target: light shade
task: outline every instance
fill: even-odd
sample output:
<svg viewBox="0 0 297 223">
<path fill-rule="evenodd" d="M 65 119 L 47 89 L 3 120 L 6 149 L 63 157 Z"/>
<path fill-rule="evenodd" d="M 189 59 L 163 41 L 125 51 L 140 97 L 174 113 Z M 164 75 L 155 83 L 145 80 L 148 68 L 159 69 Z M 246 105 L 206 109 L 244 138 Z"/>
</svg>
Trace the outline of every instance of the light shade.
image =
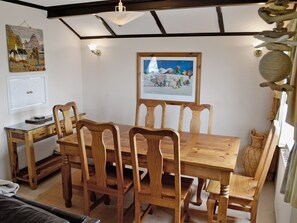
<svg viewBox="0 0 297 223">
<path fill-rule="evenodd" d="M 126 7 L 122 4 L 121 0 L 120 0 L 118 6 L 115 6 L 115 11 L 109 12 L 104 12 L 97 14 L 100 16 L 114 23 L 119 26 L 121 26 L 126 24 L 131 21 L 136 19 L 144 14 L 143 12 L 127 11 L 126 12 Z"/>
<path fill-rule="evenodd" d="M 96 44 L 92 43 L 93 44 L 89 44 L 88 46 L 91 51 L 96 50 L 97 46 Z"/>
<path fill-rule="evenodd" d="M 97 50 L 97 45 L 93 43 L 91 44 L 88 45 L 88 46 L 92 53 L 98 56 L 102 55 L 101 54 L 101 52 L 98 48 Z"/>
<path fill-rule="evenodd" d="M 120 26 L 124 25 L 131 21 L 136 19 L 145 14 L 143 13 L 145 12 L 127 11 L 114 11 L 110 12 L 107 12 L 99 13 L 100 16 Z"/>
</svg>

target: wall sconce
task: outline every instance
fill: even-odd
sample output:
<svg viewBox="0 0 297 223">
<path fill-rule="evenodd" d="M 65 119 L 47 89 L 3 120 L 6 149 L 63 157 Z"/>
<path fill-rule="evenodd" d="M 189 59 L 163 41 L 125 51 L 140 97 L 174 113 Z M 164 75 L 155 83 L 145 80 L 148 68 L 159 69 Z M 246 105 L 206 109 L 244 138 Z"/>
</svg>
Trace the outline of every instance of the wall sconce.
<svg viewBox="0 0 297 223">
<path fill-rule="evenodd" d="M 97 45 L 93 43 L 91 44 L 88 45 L 88 46 L 92 53 L 98 56 L 102 55 L 101 54 L 101 52 L 98 48 L 97 50 Z"/>
<path fill-rule="evenodd" d="M 257 57 L 261 57 L 262 55 L 262 48 L 258 48 L 260 49 L 256 49 L 254 52 L 254 56 Z"/>
<path fill-rule="evenodd" d="M 258 41 L 254 43 L 253 46 L 255 48 L 254 55 L 256 57 L 261 57 L 263 53 L 262 51 L 262 47 L 261 46 L 260 47 L 261 43 L 262 42 Z"/>
</svg>

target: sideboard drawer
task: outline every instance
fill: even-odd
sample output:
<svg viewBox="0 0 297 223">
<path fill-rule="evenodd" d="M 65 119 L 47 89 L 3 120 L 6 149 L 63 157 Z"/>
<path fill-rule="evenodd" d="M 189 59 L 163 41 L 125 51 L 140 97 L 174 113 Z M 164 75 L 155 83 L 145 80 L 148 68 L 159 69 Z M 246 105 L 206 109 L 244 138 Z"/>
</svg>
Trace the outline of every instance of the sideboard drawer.
<svg viewBox="0 0 297 223">
<path fill-rule="evenodd" d="M 43 129 L 45 130 L 39 131 L 33 134 L 33 141 L 37 141 L 39 139 L 45 138 L 48 134 L 49 136 L 47 129 Z"/>
</svg>

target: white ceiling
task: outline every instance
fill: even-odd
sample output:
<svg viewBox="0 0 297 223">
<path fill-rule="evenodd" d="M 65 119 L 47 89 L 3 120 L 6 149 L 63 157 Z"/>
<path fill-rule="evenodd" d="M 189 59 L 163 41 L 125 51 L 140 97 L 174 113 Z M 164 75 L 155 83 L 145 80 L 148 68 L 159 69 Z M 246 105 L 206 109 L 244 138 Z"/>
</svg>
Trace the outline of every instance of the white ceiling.
<svg viewBox="0 0 297 223">
<path fill-rule="evenodd" d="M 216 33 L 220 33 L 220 29 L 218 19 L 218 15 L 215 7 L 202 7 L 200 8 L 187 8 L 181 9 L 159 10 L 155 11 L 161 22 L 167 34 Z M 275 25 L 268 25 L 259 17 L 257 12 L 259 7 L 263 7 L 263 4 L 246 4 L 248 5 L 232 6 L 225 6 L 221 7 L 222 14 L 225 32 L 260 32 L 263 30 L 272 30 Z M 65 17 L 62 18 L 64 22 L 68 24 L 81 38 L 96 38 L 111 37 L 112 35 L 104 25 L 100 18 L 98 18 L 94 15 L 90 14 L 91 15 L 81 15 Z M 118 26 L 106 20 L 107 23 L 117 36 L 124 35 L 131 35 L 162 34 L 155 20 L 150 11 L 146 11 L 145 15 L 121 27 Z M 98 2 L 98 0 L 24 0 L 22 1 L 45 7 L 77 3 Z M 122 4 L 126 4 L 124 0 Z"/>
<path fill-rule="evenodd" d="M 23 2 L 27 2 L 30 3 L 47 7 L 52 6 L 63 5 L 70 4 L 83 3 L 92 2 L 105 1 L 103 0 L 23 0 Z"/>
</svg>

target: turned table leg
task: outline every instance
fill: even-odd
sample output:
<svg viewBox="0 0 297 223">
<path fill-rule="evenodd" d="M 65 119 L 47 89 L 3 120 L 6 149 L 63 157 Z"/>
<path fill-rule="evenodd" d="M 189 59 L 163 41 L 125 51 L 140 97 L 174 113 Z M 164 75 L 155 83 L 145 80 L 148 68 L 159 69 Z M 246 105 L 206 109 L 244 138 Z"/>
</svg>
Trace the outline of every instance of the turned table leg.
<svg viewBox="0 0 297 223">
<path fill-rule="evenodd" d="M 65 206 L 69 208 L 72 206 L 72 200 L 71 202 L 72 196 L 72 188 L 71 169 L 71 165 L 69 161 L 69 156 L 67 155 L 62 155 L 62 183 L 63 193 L 63 197 L 65 201 Z"/>
<path fill-rule="evenodd" d="M 226 223 L 227 221 L 227 212 L 229 197 L 230 177 L 231 173 L 223 173 L 222 175 L 220 191 L 219 203 L 218 212 L 218 222 L 221 223 Z"/>
</svg>

